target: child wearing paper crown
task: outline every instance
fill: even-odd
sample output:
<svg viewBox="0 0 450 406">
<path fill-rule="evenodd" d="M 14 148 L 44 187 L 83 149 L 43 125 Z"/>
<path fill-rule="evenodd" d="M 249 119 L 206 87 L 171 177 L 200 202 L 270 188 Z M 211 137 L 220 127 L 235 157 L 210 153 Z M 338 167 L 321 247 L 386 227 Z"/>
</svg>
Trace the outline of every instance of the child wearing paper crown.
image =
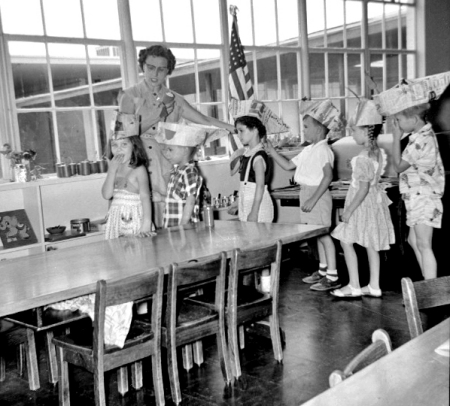
<svg viewBox="0 0 450 406">
<path fill-rule="evenodd" d="M 139 117 L 131 114 L 118 113 L 115 122 L 115 127 L 111 138 L 108 144 L 108 156 L 109 162 L 107 175 L 102 188 L 102 196 L 108 200 L 112 199 L 108 214 L 105 235 L 106 240 L 122 236 L 133 235 L 144 237 L 154 235 L 152 228 L 151 198 L 147 165 L 147 155 L 139 135 Z"/>
<path fill-rule="evenodd" d="M 327 137 L 329 133 L 343 130 L 343 124 L 339 112 L 328 99 L 324 101 L 303 101 L 301 105 L 301 113 L 303 114 L 304 138 L 312 144 L 303 149 L 297 156 L 290 160 L 279 154 L 268 140 L 266 144 L 267 150 L 277 163 L 285 170 L 295 169 L 294 179 L 300 186 L 300 224 L 320 224 L 326 226 L 331 226 L 332 208 L 332 198 L 328 189 L 333 177 L 332 169 L 334 162 L 334 156 L 327 142 Z M 311 284 L 310 290 L 325 291 L 341 287 L 337 273 L 335 247 L 332 239 L 328 233 L 318 238 L 319 264 L 319 270 L 302 280 L 306 283 Z"/>
<path fill-rule="evenodd" d="M 199 221 L 199 200 L 203 179 L 198 170 L 193 159 L 199 145 L 203 144 L 207 135 L 206 130 L 199 127 L 186 125 L 167 123 L 158 123 L 162 131 L 154 137 L 159 143 L 164 144 L 163 151 L 164 156 L 173 166 L 170 174 L 165 201 L 165 206 L 163 220 L 163 226 L 166 228 L 191 223 L 195 223 Z"/>
<path fill-rule="evenodd" d="M 351 128 L 354 139 L 358 145 L 364 146 L 363 150 L 351 160 L 352 171 L 352 178 L 350 187 L 346 197 L 342 221 L 334 230 L 331 235 L 341 241 L 349 274 L 349 284 L 343 288 L 332 291 L 332 295 L 343 298 L 366 296 L 373 297 L 382 297 L 382 292 L 379 285 L 380 267 L 380 261 L 379 250 L 390 250 L 390 244 L 394 244 L 395 240 L 394 230 L 388 207 L 390 201 L 379 184 L 379 180 L 384 171 L 387 161 L 387 154 L 377 146 L 377 139 L 382 127 L 383 118 L 377 111 L 376 104 L 372 101 L 365 100 L 358 103 Z M 360 287 L 357 256 L 354 247 L 354 242 L 366 248 L 369 260 L 370 276 L 370 281 L 368 285 L 362 288 Z"/>
<path fill-rule="evenodd" d="M 247 147 L 240 159 L 240 166 L 239 170 L 240 174 L 239 207 L 238 213 L 240 221 L 267 222 L 273 222 L 274 211 L 273 204 L 267 186 L 270 180 L 272 163 L 263 147 L 261 141 L 266 135 L 266 128 L 258 118 L 250 115 L 238 117 L 235 121 L 235 126 L 242 144 Z"/>
</svg>

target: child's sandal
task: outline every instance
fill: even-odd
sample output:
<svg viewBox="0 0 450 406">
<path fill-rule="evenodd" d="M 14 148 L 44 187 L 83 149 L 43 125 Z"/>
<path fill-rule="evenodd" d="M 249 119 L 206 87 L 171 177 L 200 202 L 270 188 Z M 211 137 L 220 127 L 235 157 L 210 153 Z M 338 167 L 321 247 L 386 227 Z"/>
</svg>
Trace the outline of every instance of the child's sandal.
<svg viewBox="0 0 450 406">
<path fill-rule="evenodd" d="M 373 289 L 368 283 L 368 285 L 362 288 L 361 289 L 362 295 L 376 298 L 380 298 L 382 295 L 382 291 L 379 289 Z"/>
<path fill-rule="evenodd" d="M 362 296 L 362 293 L 360 288 L 356 288 L 352 287 L 349 283 L 346 287 L 339 289 L 334 290 L 330 292 L 333 296 L 340 298 L 357 298 Z M 344 291 L 342 290 L 346 288 L 349 288 L 350 292 L 346 293 L 342 292 Z"/>
</svg>

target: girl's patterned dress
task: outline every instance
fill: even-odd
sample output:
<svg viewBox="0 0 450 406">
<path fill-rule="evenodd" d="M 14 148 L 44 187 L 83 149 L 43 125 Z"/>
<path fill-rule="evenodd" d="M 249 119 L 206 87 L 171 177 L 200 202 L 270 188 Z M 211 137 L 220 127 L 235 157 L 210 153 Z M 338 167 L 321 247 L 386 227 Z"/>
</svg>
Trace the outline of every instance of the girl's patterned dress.
<svg viewBox="0 0 450 406">
<path fill-rule="evenodd" d="M 334 230 L 331 235 L 335 238 L 345 243 L 349 244 L 356 243 L 364 247 L 371 247 L 377 251 L 390 249 L 390 244 L 395 244 L 395 234 L 388 207 L 392 203 L 388 198 L 383 188 L 379 183 L 380 178 L 385 168 L 387 161 L 387 155 L 381 148 L 378 162 L 370 158 L 365 151 L 351 160 L 352 171 L 352 181 L 345 202 L 344 211 L 348 207 L 354 198 L 359 188 L 359 181 L 369 182 L 370 186 L 368 194 L 358 207 L 354 211 L 351 216 L 348 223 L 340 223 Z"/>
</svg>

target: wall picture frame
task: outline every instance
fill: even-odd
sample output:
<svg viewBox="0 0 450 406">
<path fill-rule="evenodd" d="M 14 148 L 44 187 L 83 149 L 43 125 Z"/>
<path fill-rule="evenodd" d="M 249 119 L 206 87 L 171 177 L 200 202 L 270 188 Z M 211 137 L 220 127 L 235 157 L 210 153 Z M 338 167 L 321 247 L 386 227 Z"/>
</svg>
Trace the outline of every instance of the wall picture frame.
<svg viewBox="0 0 450 406">
<path fill-rule="evenodd" d="M 4 249 L 19 247 L 37 243 L 38 241 L 27 215 L 25 209 L 16 210 L 0 212 L 0 238 Z"/>
</svg>

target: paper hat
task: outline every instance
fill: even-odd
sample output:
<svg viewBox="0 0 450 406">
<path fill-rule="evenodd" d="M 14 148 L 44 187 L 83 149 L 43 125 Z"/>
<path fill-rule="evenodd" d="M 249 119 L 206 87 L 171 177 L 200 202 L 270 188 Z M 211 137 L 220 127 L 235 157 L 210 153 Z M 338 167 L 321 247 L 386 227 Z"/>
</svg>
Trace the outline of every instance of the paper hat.
<svg viewBox="0 0 450 406">
<path fill-rule="evenodd" d="M 207 135 L 207 130 L 199 126 L 171 123 L 159 122 L 158 127 L 159 131 L 154 138 L 160 143 L 170 145 L 193 147 L 201 145 L 204 143 Z"/>
<path fill-rule="evenodd" d="M 116 112 L 111 124 L 111 139 L 117 139 L 140 135 L 140 117 L 139 115 Z"/>
<path fill-rule="evenodd" d="M 378 112 L 376 104 L 371 100 L 366 100 L 364 99 L 359 101 L 356 107 L 354 116 L 351 120 L 351 124 L 355 126 L 367 126 L 381 124 L 383 123 L 383 118 Z"/>
<path fill-rule="evenodd" d="M 374 96 L 374 100 L 378 108 L 379 113 L 387 116 L 396 114 L 408 108 L 423 104 L 433 100 L 438 99 L 450 82 L 450 72 L 447 72 L 439 74 L 412 80 L 402 80 L 402 82 L 394 87 Z"/>
</svg>

